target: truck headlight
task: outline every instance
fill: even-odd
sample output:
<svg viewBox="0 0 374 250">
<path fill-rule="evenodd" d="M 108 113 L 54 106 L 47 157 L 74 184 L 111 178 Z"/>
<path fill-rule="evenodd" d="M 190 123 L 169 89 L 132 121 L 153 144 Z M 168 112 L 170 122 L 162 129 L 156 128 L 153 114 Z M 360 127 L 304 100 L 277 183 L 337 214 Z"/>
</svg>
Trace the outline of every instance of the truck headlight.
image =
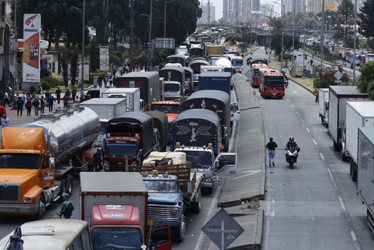
<svg viewBox="0 0 374 250">
<path fill-rule="evenodd" d="M 180 210 L 171 210 L 170 212 L 170 216 L 173 217 L 178 217 L 179 211 Z"/>
<path fill-rule="evenodd" d="M 24 200 L 25 203 L 31 203 L 33 200 L 34 199 L 30 197 L 26 197 Z"/>
</svg>

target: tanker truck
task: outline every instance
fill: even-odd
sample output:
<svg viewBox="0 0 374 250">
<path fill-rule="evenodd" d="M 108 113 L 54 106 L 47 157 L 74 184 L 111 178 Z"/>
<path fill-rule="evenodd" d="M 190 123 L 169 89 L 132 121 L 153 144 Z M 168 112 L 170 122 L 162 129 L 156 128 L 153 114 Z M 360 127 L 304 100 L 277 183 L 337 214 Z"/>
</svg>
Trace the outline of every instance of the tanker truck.
<svg viewBox="0 0 374 250">
<path fill-rule="evenodd" d="M 90 109 L 84 107 L 73 110 L 59 110 L 50 115 L 43 116 L 32 122 L 19 127 L 9 127 L 3 128 L 1 133 L 0 166 L 0 215 L 19 215 L 34 216 L 38 219 L 42 218 L 47 206 L 59 199 L 62 193 L 66 192 L 71 194 L 73 186 L 72 181 L 72 174 L 87 168 L 87 164 L 84 159 L 84 153 L 91 145 L 99 133 L 100 127 L 99 119 L 96 113 Z"/>
</svg>

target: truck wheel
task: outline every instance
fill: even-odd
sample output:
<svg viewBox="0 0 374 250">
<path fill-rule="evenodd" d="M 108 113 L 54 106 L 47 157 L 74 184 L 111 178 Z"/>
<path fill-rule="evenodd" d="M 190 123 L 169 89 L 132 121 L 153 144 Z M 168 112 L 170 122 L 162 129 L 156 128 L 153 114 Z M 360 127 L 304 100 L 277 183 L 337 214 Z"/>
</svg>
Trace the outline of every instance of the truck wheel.
<svg viewBox="0 0 374 250">
<path fill-rule="evenodd" d="M 46 205 L 44 195 L 41 195 L 38 203 L 38 210 L 36 216 L 35 214 L 35 219 L 38 220 L 42 219 L 43 216 L 46 210 Z"/>
<path fill-rule="evenodd" d="M 191 204 L 191 208 L 192 212 L 197 214 L 200 213 L 202 207 L 201 202 L 201 188 L 198 193 L 196 195 L 195 199 Z"/>
<path fill-rule="evenodd" d="M 182 242 L 184 238 L 185 226 L 185 218 L 183 214 L 182 217 L 182 221 L 180 225 L 176 230 L 172 230 L 173 235 L 172 238 L 175 242 Z"/>
</svg>

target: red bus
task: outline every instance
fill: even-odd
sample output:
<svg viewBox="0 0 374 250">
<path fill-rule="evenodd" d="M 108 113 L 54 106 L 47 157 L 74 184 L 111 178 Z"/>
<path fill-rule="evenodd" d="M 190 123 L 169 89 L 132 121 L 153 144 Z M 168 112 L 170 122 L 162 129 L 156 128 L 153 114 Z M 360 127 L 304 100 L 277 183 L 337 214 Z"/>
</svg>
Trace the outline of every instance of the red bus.
<svg viewBox="0 0 374 250">
<path fill-rule="evenodd" d="M 267 98 L 267 97 L 274 98 L 280 98 L 284 97 L 285 93 L 284 78 L 283 74 L 279 71 L 278 70 L 261 68 L 259 71 L 260 73 L 260 84 L 259 91 L 262 97 Z"/>
<path fill-rule="evenodd" d="M 241 55 L 239 49 L 236 47 L 230 47 L 226 53 L 226 54 L 230 54 L 234 55 L 239 56 Z"/>
<path fill-rule="evenodd" d="M 263 68 L 269 69 L 269 66 L 265 64 L 253 64 L 251 65 L 252 71 L 252 84 L 251 82 L 252 87 L 259 87 L 260 83 L 260 75 L 259 71 L 262 67 Z"/>
</svg>

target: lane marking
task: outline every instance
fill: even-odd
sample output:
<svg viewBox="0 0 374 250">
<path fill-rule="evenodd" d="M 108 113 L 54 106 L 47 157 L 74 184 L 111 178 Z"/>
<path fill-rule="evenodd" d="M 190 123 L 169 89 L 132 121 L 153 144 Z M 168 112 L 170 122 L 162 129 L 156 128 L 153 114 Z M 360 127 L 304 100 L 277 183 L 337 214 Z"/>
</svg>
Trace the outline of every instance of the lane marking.
<svg viewBox="0 0 374 250">
<path fill-rule="evenodd" d="M 310 133 L 310 131 L 308 127 L 306 127 L 307 132 Z"/>
<path fill-rule="evenodd" d="M 313 142 L 317 147 L 318 145 L 318 144 L 316 140 L 314 139 L 313 138 Z"/>
<path fill-rule="evenodd" d="M 343 199 L 339 196 L 338 197 L 339 201 L 342 208 L 344 212 L 346 211 L 346 207 L 345 207 Z"/>
<path fill-rule="evenodd" d="M 237 179 L 245 177 L 252 175 L 257 174 L 261 172 L 261 170 L 255 170 L 251 171 L 247 171 L 248 173 L 249 174 L 245 174 L 237 177 L 231 178 L 233 179 Z"/>
<path fill-rule="evenodd" d="M 296 111 L 296 114 L 299 115 L 299 113 L 300 112 Z"/>
<path fill-rule="evenodd" d="M 322 153 L 320 153 L 320 157 L 321 157 L 324 162 L 325 160 L 325 159 Z"/>
<path fill-rule="evenodd" d="M 360 246 L 355 233 L 354 231 L 351 231 L 351 235 L 354 245 L 354 246 L 356 250 L 360 250 Z"/>
<path fill-rule="evenodd" d="M 301 117 L 301 122 L 304 123 L 304 121 Z"/>
<path fill-rule="evenodd" d="M 291 107 L 294 108 L 294 106 L 295 105 L 291 104 Z"/>
<path fill-rule="evenodd" d="M 290 102 L 290 100 L 288 99 L 285 100 L 288 102 Z"/>
<path fill-rule="evenodd" d="M 337 186 L 331 171 L 328 167 L 327 170 L 329 174 L 329 175 L 334 187 L 334 189 L 337 189 Z"/>
</svg>

